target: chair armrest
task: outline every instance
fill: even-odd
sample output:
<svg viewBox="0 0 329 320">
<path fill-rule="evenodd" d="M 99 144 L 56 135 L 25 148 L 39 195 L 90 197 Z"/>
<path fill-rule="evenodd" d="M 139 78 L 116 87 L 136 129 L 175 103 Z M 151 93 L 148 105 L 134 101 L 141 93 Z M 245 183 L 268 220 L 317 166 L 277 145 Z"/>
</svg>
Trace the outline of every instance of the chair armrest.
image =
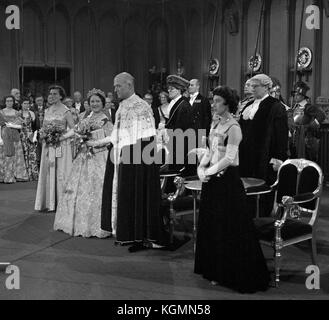
<svg viewBox="0 0 329 320">
<path fill-rule="evenodd" d="M 172 203 L 181 195 L 182 195 L 185 190 L 184 179 L 181 177 L 177 176 L 174 181 L 175 186 L 176 184 L 176 189 L 175 193 L 172 193 L 168 195 L 168 201 Z"/>
<path fill-rule="evenodd" d="M 311 201 L 315 199 L 320 196 L 321 190 L 321 188 L 319 187 L 313 192 L 311 192 L 299 194 L 293 197 L 292 196 L 290 201 L 289 199 L 289 205 L 293 205 L 307 202 Z M 282 202 L 283 204 L 283 199 Z"/>
<path fill-rule="evenodd" d="M 311 193 L 305 193 L 297 195 L 293 197 L 293 201 L 292 204 L 298 204 L 308 202 L 315 199 L 317 196 L 310 192 Z"/>
<path fill-rule="evenodd" d="M 195 176 L 190 176 L 184 177 L 184 182 L 192 181 L 199 180 L 199 178 L 196 174 Z"/>
<path fill-rule="evenodd" d="M 248 187 L 246 190 L 247 195 L 259 195 L 268 193 L 272 192 L 272 190 L 271 186 L 266 185 L 262 185 L 260 186 L 256 186 Z"/>
</svg>

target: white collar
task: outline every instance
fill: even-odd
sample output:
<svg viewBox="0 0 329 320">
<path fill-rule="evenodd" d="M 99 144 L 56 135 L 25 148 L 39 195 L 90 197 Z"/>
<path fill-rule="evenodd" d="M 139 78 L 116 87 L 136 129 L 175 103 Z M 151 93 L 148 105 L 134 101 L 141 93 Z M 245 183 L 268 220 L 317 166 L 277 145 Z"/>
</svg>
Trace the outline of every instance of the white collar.
<svg viewBox="0 0 329 320">
<path fill-rule="evenodd" d="M 269 94 L 266 94 L 265 96 L 259 99 L 255 99 L 254 103 L 255 102 L 261 102 L 267 98 L 268 96 L 269 98 Z"/>
<path fill-rule="evenodd" d="M 180 95 L 174 99 L 171 100 L 170 104 L 173 105 L 183 96 L 181 95 Z"/>
<path fill-rule="evenodd" d="M 191 95 L 190 94 L 190 99 L 196 98 L 199 94 L 199 92 L 197 92 L 195 93 Z"/>
<path fill-rule="evenodd" d="M 305 106 L 308 102 L 306 99 L 303 100 L 300 102 L 295 104 L 297 105 L 300 105 L 301 107 L 305 107 Z"/>
</svg>

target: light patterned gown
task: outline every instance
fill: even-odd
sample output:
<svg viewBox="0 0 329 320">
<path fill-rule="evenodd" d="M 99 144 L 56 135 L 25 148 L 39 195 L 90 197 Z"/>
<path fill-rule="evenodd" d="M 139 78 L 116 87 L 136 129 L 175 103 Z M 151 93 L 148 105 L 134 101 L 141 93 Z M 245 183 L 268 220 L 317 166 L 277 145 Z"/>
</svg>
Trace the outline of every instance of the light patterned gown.
<svg viewBox="0 0 329 320">
<path fill-rule="evenodd" d="M 67 182 L 64 187 L 62 196 L 58 206 L 54 223 L 54 229 L 63 231 L 68 234 L 76 236 L 104 238 L 110 236 L 110 232 L 101 230 L 101 217 L 102 195 L 103 185 L 108 151 L 106 147 L 100 148 L 94 148 L 94 154 L 91 154 L 87 147 L 82 147 L 73 163 L 73 168 Z M 91 135 L 91 140 L 98 140 L 110 135 L 113 126 L 104 114 L 101 117 L 92 115 L 80 122 L 76 127 L 77 132 L 81 131 L 81 127 L 87 126 L 92 128 Z"/>
<path fill-rule="evenodd" d="M 34 133 L 32 127 L 33 118 L 30 111 L 26 114 L 23 113 L 22 118 L 24 119 L 23 126 L 21 132 L 21 138 L 24 154 L 25 162 L 28 174 L 29 180 L 32 181 L 38 181 L 38 175 L 37 152 L 37 145 L 32 142 L 33 135 Z"/>
<path fill-rule="evenodd" d="M 47 145 L 43 141 L 38 184 L 35 205 L 35 210 L 40 211 L 46 210 L 51 211 L 55 211 L 58 202 L 62 193 L 63 186 L 72 168 L 72 151 L 70 142 L 70 138 L 61 142 L 59 148 L 57 148 L 57 153 L 55 148 Z M 57 111 L 54 111 L 50 108 L 45 110 L 45 115 L 43 125 L 44 126 L 50 123 L 56 123 L 67 128 L 68 125 L 65 116 L 67 112 L 71 112 L 63 104 L 63 108 Z"/>
<path fill-rule="evenodd" d="M 18 129 L 7 128 L 4 124 L 1 129 L 1 135 L 3 140 L 3 144 L 0 148 L 0 182 L 8 183 L 23 182 L 28 181 L 28 176 L 26 167 L 24 157 L 23 149 L 20 137 L 20 130 Z M 0 110 L 1 118 L 6 122 L 10 122 L 18 125 L 22 125 L 22 120 L 18 111 L 16 111 L 13 115 L 6 112 L 6 109 Z M 11 130 L 10 136 L 11 134 L 13 141 L 13 148 L 9 153 L 6 147 L 6 130 Z"/>
</svg>

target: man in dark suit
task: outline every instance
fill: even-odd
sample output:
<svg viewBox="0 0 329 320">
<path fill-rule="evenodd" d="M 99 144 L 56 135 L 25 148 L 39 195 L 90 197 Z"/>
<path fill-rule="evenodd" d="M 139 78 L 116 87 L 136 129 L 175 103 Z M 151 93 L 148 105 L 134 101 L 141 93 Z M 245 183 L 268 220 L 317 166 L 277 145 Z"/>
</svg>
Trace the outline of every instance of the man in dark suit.
<svg viewBox="0 0 329 320">
<path fill-rule="evenodd" d="M 212 119 L 211 110 L 211 106 L 208 99 L 199 93 L 200 89 L 200 81 L 197 79 L 191 79 L 190 82 L 188 91 L 190 96 L 189 102 L 192 107 L 192 118 L 193 128 L 195 129 L 198 139 L 198 143 L 201 143 L 200 139 L 204 136 L 208 137 L 210 129 Z M 205 134 L 202 132 L 205 131 Z"/>
<path fill-rule="evenodd" d="M 77 92 L 74 92 L 74 102 L 72 106 L 73 107 L 79 112 L 77 113 L 81 113 L 85 111 L 85 109 L 82 102 L 82 96 L 80 92 L 79 91 L 75 91 Z"/>
<path fill-rule="evenodd" d="M 170 167 L 174 170 L 179 170 L 185 166 L 184 175 L 186 176 L 195 174 L 196 169 L 196 165 L 188 164 L 188 160 L 187 156 L 189 149 L 195 148 L 196 143 L 190 140 L 194 138 L 191 134 L 193 131 L 193 125 L 191 115 L 191 106 L 186 99 L 182 97 L 182 92 L 187 89 L 189 85 L 189 81 L 181 77 L 174 75 L 169 75 L 167 78 L 167 82 L 169 97 L 171 100 L 168 106 L 169 114 L 169 119 L 165 127 L 171 140 L 173 163 Z M 180 135 L 184 135 L 184 140 L 180 139 Z M 179 140 L 181 140 L 182 145 L 179 145 Z M 190 134 L 186 131 L 190 128 Z M 178 129 L 181 129 L 180 133 Z"/>
</svg>

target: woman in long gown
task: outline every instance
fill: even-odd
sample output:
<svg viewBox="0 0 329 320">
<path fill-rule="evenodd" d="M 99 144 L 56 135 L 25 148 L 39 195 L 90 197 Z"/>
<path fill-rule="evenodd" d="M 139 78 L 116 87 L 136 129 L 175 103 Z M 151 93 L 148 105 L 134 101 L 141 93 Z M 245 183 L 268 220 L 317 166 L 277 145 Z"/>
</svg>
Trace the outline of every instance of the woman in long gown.
<svg viewBox="0 0 329 320">
<path fill-rule="evenodd" d="M 49 95 L 51 98 L 52 105 L 46 109 L 43 124 L 43 128 L 51 126 L 55 126 L 63 128 L 64 132 L 59 139 L 58 147 L 43 141 L 39 178 L 35 204 L 35 210 L 40 211 L 48 210 L 49 211 L 55 211 L 60 195 L 62 194 L 63 186 L 72 168 L 72 151 L 70 142 L 70 138 L 74 135 L 74 125 L 72 116 L 70 111 L 61 101 L 65 96 L 65 92 L 62 87 L 56 85 L 49 87 Z"/>
<path fill-rule="evenodd" d="M 34 134 L 36 131 L 36 118 L 35 113 L 30 110 L 30 105 L 29 98 L 23 98 L 21 106 L 22 108 L 21 115 L 23 120 L 21 134 L 21 138 L 24 154 L 25 162 L 28 174 L 29 181 L 38 181 L 38 171 L 36 135 Z"/>
<path fill-rule="evenodd" d="M 28 176 L 24 158 L 23 148 L 20 137 L 20 132 L 23 122 L 19 112 L 14 109 L 14 97 L 8 95 L 5 99 L 5 109 L 0 110 L 0 114 L 3 120 L 1 127 L 1 135 L 3 142 L 0 152 L 0 159 L 2 168 L 0 171 L 4 173 L 0 174 L 1 182 L 8 183 L 23 182 L 28 181 Z"/>
<path fill-rule="evenodd" d="M 195 258 L 195 273 L 200 274 L 214 284 L 218 284 L 243 293 L 267 290 L 270 278 L 265 259 L 256 234 L 252 219 L 245 210 L 246 196 L 243 184 L 240 178 L 238 168 L 239 162 L 238 147 L 242 138 L 241 129 L 230 113 L 235 113 L 238 103 L 238 98 L 235 91 L 227 87 L 219 87 L 214 90 L 214 107 L 220 118 L 212 123 L 208 152 L 204 155 L 198 168 L 198 176 L 203 183 L 202 188 Z"/>
<path fill-rule="evenodd" d="M 106 147 L 100 148 L 92 148 L 98 140 L 102 139 L 110 135 L 113 126 L 103 111 L 105 103 L 105 94 L 98 90 L 91 90 L 89 98 L 89 102 L 93 112 L 86 118 L 81 121 L 75 128 L 77 134 L 83 134 L 87 128 L 91 135 L 90 140 L 87 145 L 83 144 L 79 151 L 77 156 L 73 163 L 73 168 L 65 186 L 63 192 L 64 192 L 58 205 L 54 225 L 54 229 L 63 231 L 68 234 L 76 236 L 105 238 L 112 234 L 106 231 L 101 230 L 101 212 L 103 184 L 108 151 Z"/>
</svg>

